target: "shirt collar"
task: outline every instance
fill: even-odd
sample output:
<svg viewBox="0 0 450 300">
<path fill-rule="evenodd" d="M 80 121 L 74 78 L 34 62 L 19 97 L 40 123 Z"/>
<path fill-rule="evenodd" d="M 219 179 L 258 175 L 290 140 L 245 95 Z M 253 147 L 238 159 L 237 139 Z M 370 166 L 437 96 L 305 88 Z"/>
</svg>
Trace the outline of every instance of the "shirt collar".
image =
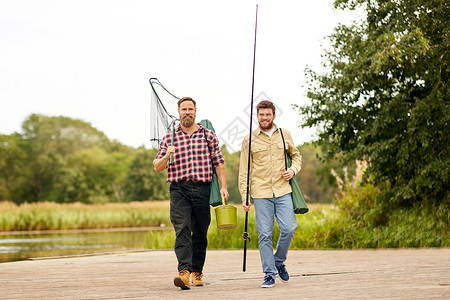
<svg viewBox="0 0 450 300">
<path fill-rule="evenodd" d="M 204 130 L 204 126 L 199 123 L 196 124 L 200 126 L 199 127 L 195 132 L 194 130 L 194 133 L 198 131 L 200 132 L 200 131 Z M 175 128 L 175 131 L 178 132 L 182 131 L 181 126 L 179 123 Z"/>
<path fill-rule="evenodd" d="M 259 125 L 258 127 L 255 131 L 256 135 L 258 135 L 262 133 L 263 133 L 263 132 L 260 127 Z M 276 127 L 275 128 L 274 132 L 276 132 L 278 129 L 277 125 L 274 123 L 272 124 Z"/>
</svg>

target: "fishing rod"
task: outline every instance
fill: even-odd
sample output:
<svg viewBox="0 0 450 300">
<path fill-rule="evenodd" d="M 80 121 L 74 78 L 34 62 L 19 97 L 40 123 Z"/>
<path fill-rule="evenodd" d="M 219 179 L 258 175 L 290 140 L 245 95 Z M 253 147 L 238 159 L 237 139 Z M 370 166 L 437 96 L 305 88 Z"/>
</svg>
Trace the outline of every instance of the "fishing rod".
<svg viewBox="0 0 450 300">
<path fill-rule="evenodd" d="M 249 206 L 249 194 L 250 172 L 251 145 L 252 129 L 253 106 L 254 92 L 254 85 L 255 67 L 256 45 L 257 27 L 258 5 L 256 5 L 256 10 L 254 42 L 253 64 L 252 81 L 251 103 L 250 122 L 249 144 L 248 155 L 248 168 L 247 177 L 246 200 L 246 205 Z M 245 218 L 245 227 L 243 235 L 244 243 L 243 267 L 243 272 L 247 271 L 246 270 L 246 260 L 247 244 L 247 240 L 250 241 L 248 234 L 248 211 L 246 211 Z"/>
</svg>

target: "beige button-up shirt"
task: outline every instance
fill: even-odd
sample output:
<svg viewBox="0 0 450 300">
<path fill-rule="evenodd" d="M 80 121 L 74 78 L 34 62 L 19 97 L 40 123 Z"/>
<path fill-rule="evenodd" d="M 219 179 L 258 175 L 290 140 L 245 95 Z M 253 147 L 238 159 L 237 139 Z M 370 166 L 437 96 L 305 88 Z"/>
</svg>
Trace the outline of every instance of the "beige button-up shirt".
<svg viewBox="0 0 450 300">
<path fill-rule="evenodd" d="M 285 168 L 284 150 L 282 137 L 279 128 L 274 124 L 276 128 L 271 137 L 266 134 L 259 128 L 252 132 L 250 163 L 250 194 L 252 198 L 267 198 L 278 197 L 292 192 L 289 182 L 282 177 L 281 173 Z M 247 135 L 242 142 L 239 175 L 239 189 L 244 201 L 246 198 L 247 186 L 249 135 Z M 301 156 L 294 144 L 290 133 L 287 129 L 282 129 L 287 151 L 292 159 L 292 164 L 289 169 L 293 170 L 295 175 L 301 170 Z"/>
</svg>

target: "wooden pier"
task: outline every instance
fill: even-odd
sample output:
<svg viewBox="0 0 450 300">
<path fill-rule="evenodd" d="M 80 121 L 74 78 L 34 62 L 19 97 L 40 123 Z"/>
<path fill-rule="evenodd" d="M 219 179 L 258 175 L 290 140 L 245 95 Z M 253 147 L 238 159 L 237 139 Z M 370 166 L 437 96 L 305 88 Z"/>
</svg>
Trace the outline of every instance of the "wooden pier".
<svg viewBox="0 0 450 300">
<path fill-rule="evenodd" d="M 450 248 L 433 248 L 429 249 L 332 250 L 302 250 L 290 251 L 286 265 L 291 277 L 289 283 L 283 283 L 277 279 L 275 287 L 267 289 L 260 288 L 263 278 L 258 250 L 247 251 L 247 272 L 242 272 L 242 251 L 234 250 L 208 251 L 204 274 L 205 286 L 183 291 L 173 285 L 173 278 L 176 273 L 176 259 L 173 251 L 148 251 L 77 257 L 32 260 L 0 264 L 0 299 L 190 299 L 206 300 L 211 299 L 363 299 L 450 299 Z"/>
</svg>

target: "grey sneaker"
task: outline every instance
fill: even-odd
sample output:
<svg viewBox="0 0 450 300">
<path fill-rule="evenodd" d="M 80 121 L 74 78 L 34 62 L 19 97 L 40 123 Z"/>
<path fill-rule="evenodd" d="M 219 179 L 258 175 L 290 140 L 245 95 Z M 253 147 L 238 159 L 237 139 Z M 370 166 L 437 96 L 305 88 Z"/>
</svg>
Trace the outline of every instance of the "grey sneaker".
<svg viewBox="0 0 450 300">
<path fill-rule="evenodd" d="M 289 274 L 286 269 L 284 264 L 275 267 L 277 268 L 279 277 L 282 282 L 288 282 L 290 277 L 289 278 Z"/>
<path fill-rule="evenodd" d="M 261 285 L 262 288 L 269 288 L 274 286 L 275 284 L 275 280 L 272 276 L 268 275 L 267 274 L 264 278 L 264 282 Z"/>
</svg>

